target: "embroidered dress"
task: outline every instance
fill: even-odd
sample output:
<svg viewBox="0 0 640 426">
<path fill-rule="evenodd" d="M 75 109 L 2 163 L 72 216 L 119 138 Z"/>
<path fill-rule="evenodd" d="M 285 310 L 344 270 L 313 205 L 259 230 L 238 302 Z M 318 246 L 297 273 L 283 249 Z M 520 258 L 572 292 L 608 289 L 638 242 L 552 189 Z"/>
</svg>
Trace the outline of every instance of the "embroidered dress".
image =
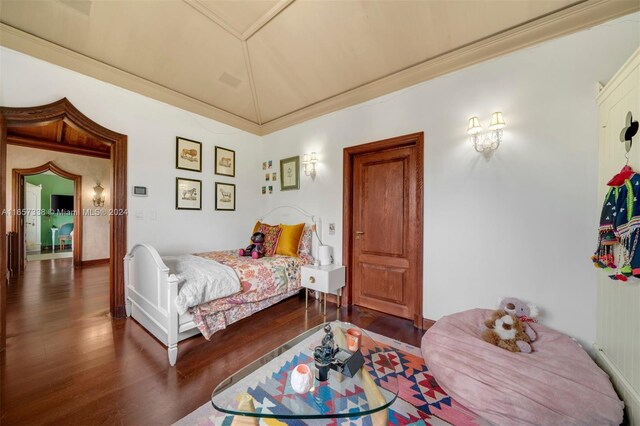
<svg viewBox="0 0 640 426">
<path fill-rule="evenodd" d="M 628 276 L 634 275 L 640 279 L 640 251 L 636 250 L 640 233 L 640 205 L 637 201 L 640 190 L 640 175 L 634 173 L 629 179 L 625 180 L 623 185 L 610 188 L 605 198 L 601 215 L 598 233 L 598 243 L 596 251 L 592 259 L 596 267 L 616 271 L 610 278 L 626 281 Z"/>
</svg>

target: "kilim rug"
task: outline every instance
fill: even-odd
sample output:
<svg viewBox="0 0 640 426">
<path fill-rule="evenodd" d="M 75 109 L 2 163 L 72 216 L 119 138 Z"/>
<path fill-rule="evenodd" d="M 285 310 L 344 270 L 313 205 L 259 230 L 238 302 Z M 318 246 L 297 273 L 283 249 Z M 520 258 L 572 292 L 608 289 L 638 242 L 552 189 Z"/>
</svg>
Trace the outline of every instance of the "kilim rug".
<svg viewBox="0 0 640 426">
<path fill-rule="evenodd" d="M 399 390 L 398 397 L 389 410 L 388 425 L 487 425 L 483 420 L 451 399 L 429 373 L 419 348 L 367 331 L 376 344 L 374 348 L 363 346 L 361 350 L 365 358 L 365 367 L 371 374 L 378 386 L 385 387 L 385 383 L 396 380 Z M 288 373 L 299 363 L 313 363 L 310 352 L 306 350 L 310 340 L 319 338 L 313 335 L 260 369 L 269 368 L 269 373 L 285 384 L 288 379 Z M 209 400 L 202 406 L 176 423 L 175 426 L 186 426 L 231 425 L 233 418 L 214 409 Z M 267 419 L 260 420 L 260 425 L 321 426 L 343 426 L 352 425 L 373 426 L 370 416 L 352 419 L 310 420 L 288 420 L 278 421 Z M 260 391 L 259 377 L 263 377 L 265 373 L 263 369 L 258 378 L 250 379 L 256 372 L 244 379 L 249 381 L 256 391 Z M 263 401 L 256 401 L 256 405 L 267 409 L 271 402 L 265 397 Z M 336 400 L 349 398 L 344 395 L 336 395 Z"/>
</svg>

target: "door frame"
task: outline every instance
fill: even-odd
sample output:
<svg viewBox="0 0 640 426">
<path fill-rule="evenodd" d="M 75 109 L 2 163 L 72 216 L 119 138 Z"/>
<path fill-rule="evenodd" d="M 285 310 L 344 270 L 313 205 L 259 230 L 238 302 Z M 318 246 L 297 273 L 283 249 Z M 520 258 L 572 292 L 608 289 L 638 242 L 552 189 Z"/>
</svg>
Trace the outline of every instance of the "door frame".
<svg viewBox="0 0 640 426">
<path fill-rule="evenodd" d="M 125 318 L 124 287 L 124 259 L 127 247 L 127 167 L 127 136 L 108 129 L 98 124 L 83 114 L 66 97 L 50 104 L 32 107 L 0 107 L 0 211 L 6 209 L 6 162 L 7 128 L 13 127 L 45 125 L 62 120 L 68 125 L 82 132 L 90 134 L 110 146 L 112 211 L 124 213 L 110 216 L 110 313 L 113 318 Z M 5 286 L 0 286 L 0 351 L 4 349 L 6 344 L 6 293 Z M 6 218 L 0 217 L 0 251 L 6 253 Z M 4 274 L 7 269 L 5 256 L 0 256 L 0 273 Z"/>
<path fill-rule="evenodd" d="M 73 257 L 74 267 L 82 266 L 83 227 L 82 202 L 82 177 L 67 171 L 57 166 L 52 161 L 37 167 L 22 169 L 13 169 L 12 174 L 12 200 L 11 207 L 12 211 L 25 210 L 24 187 L 25 177 L 38 174 L 49 171 L 56 175 L 74 181 L 74 209 L 76 213 L 73 218 L 74 228 Z M 12 228 L 18 235 L 18 258 L 20 270 L 24 270 L 26 261 L 24 251 L 24 220 L 20 220 L 25 216 L 12 215 Z"/>
<path fill-rule="evenodd" d="M 415 249 L 412 254 L 415 267 L 417 292 L 414 321 L 414 326 L 422 328 L 423 320 L 422 306 L 423 290 L 423 223 L 424 210 L 423 206 L 424 184 L 424 131 L 406 135 L 346 148 L 343 152 L 343 224 L 342 247 L 342 260 L 346 268 L 346 279 L 347 283 L 342 302 L 345 305 L 351 305 L 353 301 L 352 288 L 353 260 L 352 256 L 353 240 L 353 202 L 354 164 L 355 156 L 410 147 L 415 147 L 417 151 L 416 166 L 416 203 L 419 213 L 417 219 L 416 233 L 421 236 L 420 243 Z"/>
</svg>

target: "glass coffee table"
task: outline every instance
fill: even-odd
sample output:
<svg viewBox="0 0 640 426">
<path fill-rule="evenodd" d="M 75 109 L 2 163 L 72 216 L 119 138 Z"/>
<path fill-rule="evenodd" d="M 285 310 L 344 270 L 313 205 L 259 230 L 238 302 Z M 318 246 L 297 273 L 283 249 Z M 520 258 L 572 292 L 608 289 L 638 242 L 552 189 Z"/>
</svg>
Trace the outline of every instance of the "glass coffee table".
<svg viewBox="0 0 640 426">
<path fill-rule="evenodd" d="M 387 409 L 397 398 L 397 383 L 385 382 L 384 388 L 377 385 L 367 367 L 367 361 L 376 350 L 376 343 L 361 328 L 348 323 L 335 321 L 316 326 L 260 358 L 227 378 L 216 387 L 211 398 L 214 408 L 220 412 L 235 416 L 234 422 L 245 424 L 258 424 L 257 418 L 298 419 L 323 419 L 356 417 L 371 415 L 375 424 L 387 424 Z M 328 380 L 319 383 L 313 357 L 314 348 L 319 345 L 325 334 L 323 327 L 327 324 L 331 325 L 336 345 L 347 350 L 346 334 L 348 329 L 355 329 L 361 332 L 362 353 L 365 357 L 365 365 L 352 377 L 348 377 L 334 370 L 330 370 Z M 306 364 L 317 376 L 310 391 L 302 394 L 297 393 L 291 388 L 290 373 L 299 364 Z"/>
</svg>

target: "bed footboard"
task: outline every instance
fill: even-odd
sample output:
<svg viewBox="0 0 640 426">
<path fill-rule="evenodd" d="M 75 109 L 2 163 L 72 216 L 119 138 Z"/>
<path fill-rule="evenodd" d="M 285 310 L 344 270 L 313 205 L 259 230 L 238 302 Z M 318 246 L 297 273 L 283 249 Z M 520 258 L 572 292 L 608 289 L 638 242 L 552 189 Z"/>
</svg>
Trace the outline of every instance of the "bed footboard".
<svg viewBox="0 0 640 426">
<path fill-rule="evenodd" d="M 127 316 L 131 316 L 151 333 L 167 347 L 170 366 L 175 366 L 178 350 L 179 318 L 175 304 L 175 300 L 178 294 L 178 279 L 170 271 L 154 248 L 147 244 L 136 244 L 125 257 L 125 304 Z"/>
</svg>

